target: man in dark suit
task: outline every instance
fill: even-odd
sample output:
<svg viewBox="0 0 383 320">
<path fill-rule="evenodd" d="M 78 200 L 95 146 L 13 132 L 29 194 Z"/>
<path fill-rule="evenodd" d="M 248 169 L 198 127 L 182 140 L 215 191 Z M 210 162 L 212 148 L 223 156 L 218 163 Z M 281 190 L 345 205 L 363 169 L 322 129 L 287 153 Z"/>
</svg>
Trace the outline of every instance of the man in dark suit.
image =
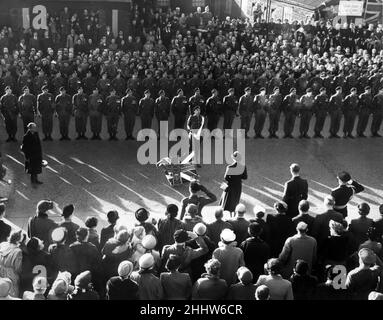
<svg viewBox="0 0 383 320">
<path fill-rule="evenodd" d="M 290 165 L 290 170 L 292 177 L 289 181 L 285 183 L 284 193 L 283 196 L 283 200 L 287 205 L 287 214 L 291 219 L 299 214 L 298 209 L 298 205 L 301 200 L 307 200 L 308 196 L 308 185 L 307 180 L 303 179 L 299 176 L 300 168 L 298 164 L 294 163 Z"/>
<path fill-rule="evenodd" d="M 342 214 L 345 219 L 347 216 L 347 205 L 348 203 L 354 195 L 363 191 L 364 187 L 355 181 L 351 179 L 350 174 L 342 170 L 337 176 L 339 186 L 331 191 L 331 195 L 335 201 L 334 209 Z"/>
<path fill-rule="evenodd" d="M 109 211 L 107 214 L 107 218 L 109 225 L 110 226 L 105 227 L 101 230 L 100 239 L 100 248 L 103 248 L 105 244 L 110 238 L 114 237 L 115 231 L 114 233 L 114 228 L 119 218 L 118 212 L 116 211 Z"/>
<path fill-rule="evenodd" d="M 11 226 L 10 226 L 6 223 L 3 220 L 5 211 L 5 207 L 4 203 L 0 203 L 0 243 L 3 242 L 7 241 L 11 231 Z"/>
</svg>

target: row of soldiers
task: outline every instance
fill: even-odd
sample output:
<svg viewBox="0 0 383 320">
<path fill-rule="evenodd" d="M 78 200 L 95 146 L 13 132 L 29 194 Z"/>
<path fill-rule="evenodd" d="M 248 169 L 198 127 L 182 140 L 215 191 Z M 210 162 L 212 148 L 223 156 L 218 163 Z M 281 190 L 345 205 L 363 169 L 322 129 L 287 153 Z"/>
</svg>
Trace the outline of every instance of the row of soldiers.
<svg viewBox="0 0 383 320">
<path fill-rule="evenodd" d="M 291 138 L 297 116 L 300 117 L 299 133 L 301 138 L 309 138 L 308 133 L 312 117 L 315 116 L 314 137 L 323 138 L 322 133 L 326 117 L 330 114 L 330 137 L 337 138 L 342 116 L 344 116 L 343 137 L 355 138 L 352 134 L 358 116 L 357 134 L 360 138 L 364 136 L 370 114 L 372 114 L 371 134 L 378 138 L 383 116 L 383 87 L 376 95 L 372 95 L 370 86 L 365 87 L 365 91 L 358 96 L 356 88 L 351 88 L 350 93 L 344 98 L 341 86 L 336 87 L 336 93 L 329 97 L 324 87 L 320 88 L 319 94 L 314 95 L 312 88 L 308 88 L 303 96 L 298 96 L 296 88 L 291 88 L 289 95 L 282 95 L 279 87 L 275 87 L 272 94 L 268 95 L 265 87 L 261 88 L 259 94 L 252 96 L 250 87 L 246 87 L 242 96 L 238 100 L 234 88 L 230 88 L 222 100 L 216 88 L 211 90 L 211 96 L 205 100 L 198 87 L 188 100 L 182 89 L 177 89 L 177 94 L 171 101 L 164 90 L 160 90 L 158 99 L 152 99 L 150 89 L 145 89 L 143 99 L 137 99 L 132 88 L 127 88 L 125 96 L 120 97 L 113 86 L 107 97 L 99 92 L 98 86 L 94 86 L 92 94 L 86 94 L 83 88 L 79 87 L 77 93 L 72 96 L 67 93 L 65 87 L 61 87 L 56 97 L 50 93 L 47 86 L 42 86 L 42 92 L 36 97 L 30 91 L 29 86 L 23 88 L 24 93 L 17 99 L 10 87 L 6 87 L 6 93 L 0 98 L 1 110 L 9 137 L 6 141 L 15 141 L 18 115 L 22 118 L 25 132 L 28 123 L 33 122 L 35 116 L 41 117 L 44 140 L 52 140 L 53 117 L 57 116 L 59 121 L 61 140 L 69 140 L 68 134 L 70 119 L 74 115 L 77 139 L 87 139 L 85 135 L 88 116 L 94 140 L 99 140 L 102 127 L 102 116 L 106 117 L 110 140 L 116 140 L 119 117 L 123 116 L 127 140 L 134 140 L 133 133 L 136 117 L 140 116 L 142 129 L 151 128 L 154 114 L 158 121 L 168 121 L 171 112 L 174 117 L 174 129 L 184 128 L 188 115 L 192 115 L 198 106 L 202 115 L 207 116 L 207 127 L 211 132 L 218 127 L 219 119 L 223 116 L 223 129 L 231 129 L 236 116 L 240 116 L 241 128 L 245 130 L 247 138 L 253 114 L 255 119 L 254 128 L 256 138 L 262 138 L 267 115 L 269 116 L 269 138 L 277 138 L 281 114 L 284 114 L 284 138 Z"/>
</svg>

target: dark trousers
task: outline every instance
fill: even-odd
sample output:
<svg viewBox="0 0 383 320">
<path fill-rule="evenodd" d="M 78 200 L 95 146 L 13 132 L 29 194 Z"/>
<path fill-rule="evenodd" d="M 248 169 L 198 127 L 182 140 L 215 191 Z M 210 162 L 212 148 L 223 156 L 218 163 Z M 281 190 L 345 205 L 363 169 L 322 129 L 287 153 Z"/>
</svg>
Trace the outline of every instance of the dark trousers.
<svg viewBox="0 0 383 320">
<path fill-rule="evenodd" d="M 183 129 L 185 127 L 186 117 L 185 115 L 175 115 L 174 118 L 174 128 L 177 129 Z"/>
<path fill-rule="evenodd" d="M 232 129 L 232 126 L 235 115 L 235 112 L 229 110 L 224 112 L 224 116 L 223 129 Z"/>
<path fill-rule="evenodd" d="M 372 134 L 377 134 L 379 131 L 382 123 L 383 117 L 383 111 L 378 111 L 380 112 L 374 112 L 373 115 L 371 129 Z"/>
<path fill-rule="evenodd" d="M 214 113 L 210 113 L 209 115 L 208 113 L 208 121 L 207 126 L 208 130 L 212 131 L 218 127 L 219 115 Z"/>
<path fill-rule="evenodd" d="M 117 130 L 119 118 L 118 114 L 116 115 L 110 115 L 106 117 L 107 121 L 107 129 L 110 136 L 116 136 L 117 132 Z"/>
<path fill-rule="evenodd" d="M 259 109 L 255 111 L 255 122 L 254 127 L 255 135 L 261 135 L 264 128 L 264 127 L 266 116 L 267 115 L 264 109 Z"/>
<path fill-rule="evenodd" d="M 288 111 L 284 113 L 285 117 L 284 128 L 284 134 L 288 136 L 291 135 L 294 129 L 295 122 L 296 118 L 296 116 L 295 112 Z"/>
<path fill-rule="evenodd" d="M 142 115 L 141 118 L 141 128 L 144 129 L 151 129 L 152 125 L 152 117 L 147 115 Z"/>
<path fill-rule="evenodd" d="M 275 111 L 273 110 L 269 112 L 269 122 L 270 120 L 269 131 L 270 135 L 275 135 L 278 130 L 279 127 L 280 113 L 279 111 Z"/>
<path fill-rule="evenodd" d="M 322 132 L 326 118 L 327 112 L 322 110 L 320 110 L 315 113 L 315 117 L 316 117 L 314 130 L 315 134 L 319 135 Z"/>
<path fill-rule="evenodd" d="M 42 122 L 42 128 L 43 134 L 49 136 L 52 134 L 53 126 L 53 114 L 42 114 L 42 118 L 41 116 Z"/>
<path fill-rule="evenodd" d="M 59 125 L 60 133 L 63 137 L 67 137 L 69 132 L 69 127 L 70 119 L 71 115 L 69 114 L 61 114 L 63 115 L 58 115 Z"/>
<path fill-rule="evenodd" d="M 344 134 L 352 134 L 353 129 L 354 129 L 356 117 L 357 114 L 356 111 L 346 111 L 344 114 L 344 120 L 345 118 L 344 125 L 344 130 L 343 128 Z"/>
<path fill-rule="evenodd" d="M 5 116 L 5 125 L 7 133 L 10 137 L 14 137 L 16 135 L 17 131 L 17 116 L 13 117 Z"/>
<path fill-rule="evenodd" d="M 28 124 L 32 122 L 34 122 L 34 115 L 22 115 L 22 117 L 24 133 L 28 130 L 27 127 Z"/>
<path fill-rule="evenodd" d="M 332 135 L 336 135 L 338 132 L 340 128 L 340 125 L 342 114 L 340 110 L 336 110 L 330 113 L 330 134 Z"/>
<path fill-rule="evenodd" d="M 127 137 L 129 137 L 133 136 L 133 132 L 135 124 L 136 119 L 136 115 L 135 114 L 131 114 L 127 113 L 128 114 L 124 114 L 124 127 Z"/>
<path fill-rule="evenodd" d="M 92 115 L 88 118 L 90 118 L 90 126 L 91 130 L 94 135 L 98 135 L 101 133 L 102 129 L 102 115 L 100 114 L 95 114 L 97 115 Z"/>
<path fill-rule="evenodd" d="M 309 129 L 310 123 L 312 116 L 312 111 L 310 110 L 303 110 L 301 111 L 300 126 L 300 130 L 299 128 L 300 134 L 305 135 L 307 134 Z"/>
<path fill-rule="evenodd" d="M 370 113 L 371 112 L 367 109 L 365 108 L 359 112 L 359 119 L 357 127 L 357 134 L 360 135 L 364 134 L 364 133 L 366 129 Z"/>
<path fill-rule="evenodd" d="M 243 129 L 244 130 L 246 135 L 247 135 L 249 130 L 251 117 L 249 114 L 242 114 L 241 117 L 241 129 Z"/>
<path fill-rule="evenodd" d="M 75 124 L 76 132 L 80 135 L 84 135 L 86 132 L 87 119 L 87 115 L 77 115 L 75 118 Z"/>
</svg>

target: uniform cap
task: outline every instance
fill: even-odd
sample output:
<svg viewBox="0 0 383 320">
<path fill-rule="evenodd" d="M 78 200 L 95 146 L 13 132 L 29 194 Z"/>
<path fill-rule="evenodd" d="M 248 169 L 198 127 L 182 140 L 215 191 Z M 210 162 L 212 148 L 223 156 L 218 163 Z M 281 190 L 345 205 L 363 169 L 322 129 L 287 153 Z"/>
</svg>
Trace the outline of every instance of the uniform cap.
<svg viewBox="0 0 383 320">
<path fill-rule="evenodd" d="M 5 91 L 10 90 L 12 88 L 10 86 L 6 86 L 5 89 Z"/>
<path fill-rule="evenodd" d="M 162 89 L 160 90 L 159 91 L 159 95 L 164 94 L 166 92 Z"/>
<path fill-rule="evenodd" d="M 134 91 L 130 88 L 127 88 L 126 90 L 126 94 L 127 93 Z"/>
<path fill-rule="evenodd" d="M 206 234 L 206 229 L 207 231 L 206 225 L 202 223 L 198 223 L 194 226 L 193 231 L 197 236 L 202 236 Z"/>
<path fill-rule="evenodd" d="M 290 91 L 290 93 L 297 90 L 295 89 L 297 88 L 291 88 Z"/>
<path fill-rule="evenodd" d="M 144 94 L 149 94 L 150 93 L 150 89 L 149 91 L 148 89 L 144 91 Z"/>
<path fill-rule="evenodd" d="M 336 91 L 338 91 L 342 89 L 340 86 L 337 86 L 336 89 Z"/>
<path fill-rule="evenodd" d="M 249 87 L 247 87 L 243 90 L 246 92 L 251 91 L 251 88 Z"/>
<path fill-rule="evenodd" d="M 44 90 L 48 90 L 48 86 L 44 85 L 44 87 L 43 85 L 41 89 L 44 91 Z"/>
<path fill-rule="evenodd" d="M 211 90 L 211 93 L 215 93 L 218 92 L 217 89 L 215 89 L 215 88 Z"/>
<path fill-rule="evenodd" d="M 60 87 L 59 90 L 60 92 L 65 90 L 65 87 Z"/>
<path fill-rule="evenodd" d="M 278 89 L 279 91 L 279 87 L 274 87 L 273 92 L 277 91 Z"/>
<path fill-rule="evenodd" d="M 236 237 L 235 233 L 231 230 L 229 229 L 225 229 L 221 232 L 220 236 L 221 240 L 228 243 L 235 241 Z"/>
<path fill-rule="evenodd" d="M 178 89 L 177 92 L 178 95 L 180 93 L 184 91 L 182 89 Z"/>
<path fill-rule="evenodd" d="M 265 87 L 261 87 L 260 90 L 260 92 L 265 91 L 266 91 L 266 88 Z"/>
<path fill-rule="evenodd" d="M 371 87 L 370 86 L 366 86 L 365 88 L 366 92 L 367 90 L 371 90 Z"/>
<path fill-rule="evenodd" d="M 200 92 L 200 87 L 199 89 L 198 87 L 194 89 L 194 92 Z"/>
<path fill-rule="evenodd" d="M 133 270 L 133 265 L 131 261 L 125 260 L 120 263 L 118 267 L 118 275 L 121 277 L 129 277 Z"/>
<path fill-rule="evenodd" d="M 322 92 L 326 91 L 326 88 L 322 87 L 320 88 L 320 92 Z"/>
<path fill-rule="evenodd" d="M 139 260 L 139 267 L 142 269 L 147 269 L 151 268 L 154 264 L 155 263 L 154 258 L 151 253 L 147 253 L 143 255 L 142 255 Z"/>
<path fill-rule="evenodd" d="M 29 88 L 28 86 L 24 86 L 22 90 L 25 91 L 26 89 L 30 89 Z"/>
<path fill-rule="evenodd" d="M 229 88 L 228 90 L 229 94 L 230 92 L 234 92 L 235 91 L 234 88 Z"/>
<path fill-rule="evenodd" d="M 150 234 L 149 234 L 145 236 L 144 237 L 141 242 L 142 245 L 145 249 L 150 250 L 154 249 L 155 248 L 157 244 L 157 240 L 156 237 Z"/>
<path fill-rule="evenodd" d="M 353 89 L 352 87 L 350 91 L 353 92 L 357 91 L 357 90 L 354 86 Z"/>
<path fill-rule="evenodd" d="M 306 91 L 307 93 L 312 92 L 312 89 L 311 88 L 307 88 Z"/>
<path fill-rule="evenodd" d="M 347 182 L 351 180 L 351 177 L 349 173 L 344 171 L 343 171 L 339 173 L 338 173 L 337 177 L 343 182 Z"/>
</svg>

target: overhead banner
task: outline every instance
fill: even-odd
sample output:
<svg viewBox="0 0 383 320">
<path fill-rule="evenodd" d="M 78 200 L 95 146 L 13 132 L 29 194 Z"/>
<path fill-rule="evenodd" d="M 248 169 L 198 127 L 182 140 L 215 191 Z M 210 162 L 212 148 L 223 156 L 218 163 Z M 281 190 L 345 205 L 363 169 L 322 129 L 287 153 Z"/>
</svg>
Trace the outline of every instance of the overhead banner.
<svg viewBox="0 0 383 320">
<path fill-rule="evenodd" d="M 338 15 L 341 16 L 353 16 L 358 17 L 362 16 L 364 7 L 364 1 L 340 1 L 339 4 Z"/>
</svg>

